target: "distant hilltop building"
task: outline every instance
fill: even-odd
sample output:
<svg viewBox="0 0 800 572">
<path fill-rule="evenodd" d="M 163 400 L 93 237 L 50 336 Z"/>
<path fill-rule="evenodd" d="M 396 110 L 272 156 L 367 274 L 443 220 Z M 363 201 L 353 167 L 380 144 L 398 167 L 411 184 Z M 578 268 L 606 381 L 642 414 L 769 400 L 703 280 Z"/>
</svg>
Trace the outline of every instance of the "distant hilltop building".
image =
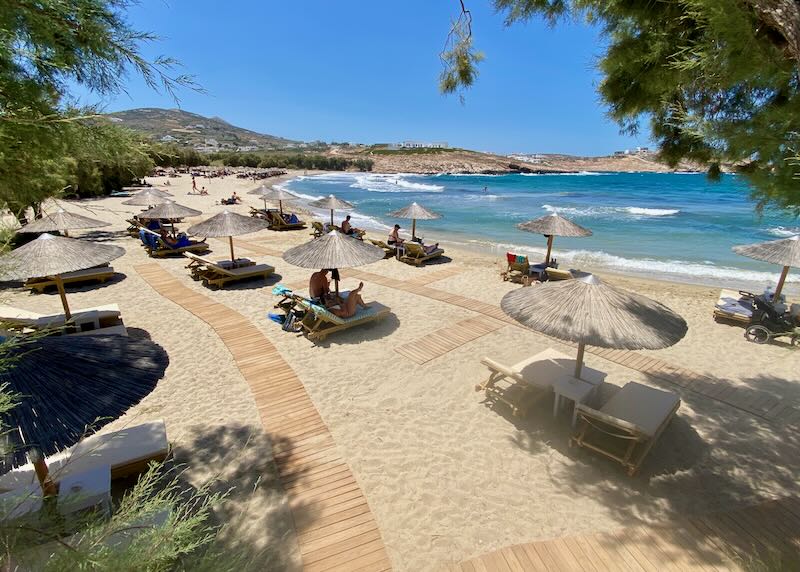
<svg viewBox="0 0 800 572">
<path fill-rule="evenodd" d="M 650 151 L 649 147 L 638 147 L 634 150 L 627 149 L 625 150 L 615 151 L 613 155 L 618 157 L 622 156 L 635 155 L 649 155 Z"/>
<path fill-rule="evenodd" d="M 443 149 L 448 148 L 448 142 L 430 142 L 408 141 L 403 141 L 403 142 L 389 145 L 391 149 L 402 149 L 425 148 L 432 148 Z"/>
<path fill-rule="evenodd" d="M 526 154 L 519 153 L 515 154 L 512 154 L 507 157 L 533 164 L 539 164 L 544 163 L 545 159 L 542 155 L 538 154 Z"/>
</svg>

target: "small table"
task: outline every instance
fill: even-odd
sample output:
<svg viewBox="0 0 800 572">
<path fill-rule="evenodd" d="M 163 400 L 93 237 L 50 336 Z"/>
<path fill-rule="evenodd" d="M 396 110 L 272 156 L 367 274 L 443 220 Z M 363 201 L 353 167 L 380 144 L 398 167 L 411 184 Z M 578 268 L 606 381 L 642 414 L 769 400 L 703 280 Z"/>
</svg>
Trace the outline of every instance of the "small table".
<svg viewBox="0 0 800 572">
<path fill-rule="evenodd" d="M 101 465 L 73 474 L 68 474 L 59 481 L 59 491 L 57 504 L 59 513 L 65 516 L 97 506 L 104 514 L 111 515 L 111 469 L 109 464 Z"/>
<path fill-rule="evenodd" d="M 555 396 L 554 401 L 553 414 L 555 418 L 561 405 L 561 399 L 564 398 L 574 401 L 575 407 L 572 416 L 572 426 L 575 426 L 577 419 L 577 405 L 586 401 L 597 386 L 569 375 L 558 377 L 552 385 Z"/>
</svg>

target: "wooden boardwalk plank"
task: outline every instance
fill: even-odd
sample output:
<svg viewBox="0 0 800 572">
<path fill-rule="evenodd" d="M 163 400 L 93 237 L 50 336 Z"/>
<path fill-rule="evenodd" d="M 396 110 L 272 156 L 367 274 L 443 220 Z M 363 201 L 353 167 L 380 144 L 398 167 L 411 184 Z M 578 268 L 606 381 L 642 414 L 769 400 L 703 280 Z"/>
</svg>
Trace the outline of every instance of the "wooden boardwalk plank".
<svg viewBox="0 0 800 572">
<path fill-rule="evenodd" d="M 390 570 L 391 565 L 377 525 L 361 490 L 351 470 L 341 458 L 331 435 L 299 378 L 273 345 L 245 316 L 188 288 L 157 263 L 135 265 L 136 272 L 157 292 L 207 323 L 217 334 L 229 350 L 239 370 L 249 386 L 265 430 L 278 445 L 273 449 L 273 459 L 289 499 L 289 506 L 293 514 L 300 552 L 305 570 Z M 257 253 L 274 254 L 279 252 L 258 245 L 237 241 L 246 249 Z"/>
</svg>

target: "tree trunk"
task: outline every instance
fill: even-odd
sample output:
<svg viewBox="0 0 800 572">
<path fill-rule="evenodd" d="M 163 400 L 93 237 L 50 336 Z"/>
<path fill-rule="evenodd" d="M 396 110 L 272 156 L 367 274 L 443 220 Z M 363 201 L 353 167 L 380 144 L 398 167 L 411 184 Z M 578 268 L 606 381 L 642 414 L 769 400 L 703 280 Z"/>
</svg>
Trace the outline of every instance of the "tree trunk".
<svg viewBox="0 0 800 572">
<path fill-rule="evenodd" d="M 790 59 L 794 60 L 796 66 L 800 67 L 800 2 L 796 0 L 745 0 L 745 3 L 753 9 L 759 19 L 773 32 L 782 38 L 784 43 L 782 46 Z"/>
</svg>

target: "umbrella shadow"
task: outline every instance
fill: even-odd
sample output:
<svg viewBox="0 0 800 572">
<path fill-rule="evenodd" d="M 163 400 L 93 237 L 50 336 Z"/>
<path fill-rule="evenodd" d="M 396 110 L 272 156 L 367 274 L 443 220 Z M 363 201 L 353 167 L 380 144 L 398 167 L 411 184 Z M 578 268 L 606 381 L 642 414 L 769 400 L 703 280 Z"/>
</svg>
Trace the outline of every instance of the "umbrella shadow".
<svg viewBox="0 0 800 572">
<path fill-rule="evenodd" d="M 426 266 L 434 266 L 446 264 L 453 262 L 453 260 L 450 256 L 442 255 L 435 258 L 426 261 L 419 267 Z"/>
<path fill-rule="evenodd" d="M 216 286 L 205 286 L 210 290 L 218 291 L 223 290 L 233 291 L 236 290 L 256 290 L 264 288 L 270 288 L 279 283 L 282 278 L 280 274 L 273 273 L 265 279 L 258 277 L 253 277 L 252 279 L 240 280 L 229 284 L 225 284 L 224 287 Z"/>
<path fill-rule="evenodd" d="M 125 231 L 119 230 L 117 231 L 92 231 L 84 233 L 79 237 L 82 239 L 94 242 L 112 242 L 121 239 L 128 239 L 130 235 Z"/>
<path fill-rule="evenodd" d="M 333 345 L 354 345 L 369 341 L 380 339 L 388 336 L 400 326 L 400 320 L 394 313 L 391 313 L 378 320 L 371 321 L 342 332 L 336 332 L 322 340 L 315 341 L 315 345 L 321 347 L 329 347 Z"/>
</svg>

